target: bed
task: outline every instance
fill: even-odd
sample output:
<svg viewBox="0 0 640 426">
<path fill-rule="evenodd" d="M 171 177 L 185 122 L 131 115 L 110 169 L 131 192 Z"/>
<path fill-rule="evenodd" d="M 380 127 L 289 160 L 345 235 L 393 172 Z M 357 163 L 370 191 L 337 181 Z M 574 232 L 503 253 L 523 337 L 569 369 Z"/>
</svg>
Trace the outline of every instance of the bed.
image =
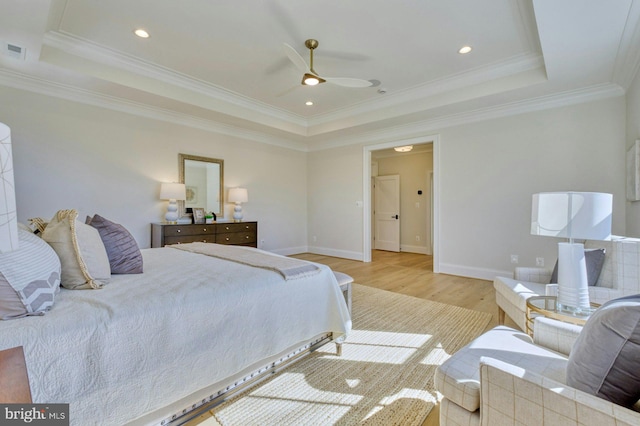
<svg viewBox="0 0 640 426">
<path fill-rule="evenodd" d="M 166 424 L 182 414 L 207 402 L 252 374 L 262 371 L 270 364 L 324 339 L 343 339 L 351 327 L 350 315 L 334 274 L 325 265 L 317 265 L 317 272 L 287 280 L 276 271 L 170 247 L 141 250 L 145 270 L 142 274 L 113 275 L 101 290 L 68 290 L 61 287 L 52 309 L 42 316 L 30 316 L 9 321 L 0 321 L 0 350 L 23 345 L 34 403 L 70 403 L 71 425 Z M 283 257 L 254 249 L 246 248 L 277 259 Z"/>
</svg>

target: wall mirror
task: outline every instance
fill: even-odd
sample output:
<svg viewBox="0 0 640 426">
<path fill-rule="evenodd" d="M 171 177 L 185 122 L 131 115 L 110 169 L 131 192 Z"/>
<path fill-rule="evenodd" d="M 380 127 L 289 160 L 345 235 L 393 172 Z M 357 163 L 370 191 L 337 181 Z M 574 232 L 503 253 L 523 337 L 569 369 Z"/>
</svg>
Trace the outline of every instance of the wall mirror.
<svg viewBox="0 0 640 426">
<path fill-rule="evenodd" d="M 223 200 L 224 193 L 223 190 L 224 185 L 223 178 L 224 174 L 223 165 L 223 160 L 219 159 L 183 154 L 179 154 L 179 174 L 180 182 L 185 184 L 186 188 L 186 200 L 182 203 L 181 214 L 184 214 L 186 208 L 192 208 L 197 207 L 204 208 L 205 212 L 213 212 L 218 217 L 224 217 Z"/>
</svg>

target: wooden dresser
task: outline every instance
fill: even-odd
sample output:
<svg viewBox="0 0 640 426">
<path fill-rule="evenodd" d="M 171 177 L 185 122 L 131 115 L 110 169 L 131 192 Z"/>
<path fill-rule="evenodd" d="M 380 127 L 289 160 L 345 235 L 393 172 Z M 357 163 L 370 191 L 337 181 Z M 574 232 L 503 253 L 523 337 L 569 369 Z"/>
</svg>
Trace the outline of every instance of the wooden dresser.
<svg viewBox="0 0 640 426">
<path fill-rule="evenodd" d="M 216 222 L 211 224 L 186 224 L 152 223 L 152 234 L 151 247 L 153 248 L 167 245 L 194 242 L 206 242 L 222 244 L 240 245 L 257 247 L 257 222 Z"/>
</svg>

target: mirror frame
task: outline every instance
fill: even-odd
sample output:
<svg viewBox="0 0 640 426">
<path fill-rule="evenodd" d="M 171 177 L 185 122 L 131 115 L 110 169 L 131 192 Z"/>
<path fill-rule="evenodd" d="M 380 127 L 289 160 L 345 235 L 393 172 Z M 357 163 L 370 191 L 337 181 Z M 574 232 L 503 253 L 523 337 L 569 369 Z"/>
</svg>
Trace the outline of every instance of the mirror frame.
<svg viewBox="0 0 640 426">
<path fill-rule="evenodd" d="M 218 217 L 224 218 L 224 160 L 213 158 L 179 153 L 179 175 L 180 183 L 185 183 L 185 161 L 187 160 L 214 163 L 218 164 L 220 169 L 219 184 L 219 213 L 216 213 Z M 179 201 L 179 206 L 180 216 L 185 215 L 185 201 Z"/>
</svg>

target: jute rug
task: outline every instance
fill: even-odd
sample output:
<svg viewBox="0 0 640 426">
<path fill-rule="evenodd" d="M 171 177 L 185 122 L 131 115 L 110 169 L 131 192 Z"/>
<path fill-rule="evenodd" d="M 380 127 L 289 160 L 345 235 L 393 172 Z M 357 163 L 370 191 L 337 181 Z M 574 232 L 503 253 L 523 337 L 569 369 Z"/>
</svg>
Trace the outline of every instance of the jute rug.
<svg viewBox="0 0 640 426">
<path fill-rule="evenodd" d="M 305 358 L 212 410 L 213 417 L 206 420 L 203 425 L 243 426 L 250 425 L 421 425 L 438 399 L 433 380 L 435 369 L 453 353 L 483 332 L 491 318 L 489 314 L 353 284 L 353 330 L 344 344 L 342 357 L 335 356 L 335 344 L 329 343 Z"/>
</svg>

